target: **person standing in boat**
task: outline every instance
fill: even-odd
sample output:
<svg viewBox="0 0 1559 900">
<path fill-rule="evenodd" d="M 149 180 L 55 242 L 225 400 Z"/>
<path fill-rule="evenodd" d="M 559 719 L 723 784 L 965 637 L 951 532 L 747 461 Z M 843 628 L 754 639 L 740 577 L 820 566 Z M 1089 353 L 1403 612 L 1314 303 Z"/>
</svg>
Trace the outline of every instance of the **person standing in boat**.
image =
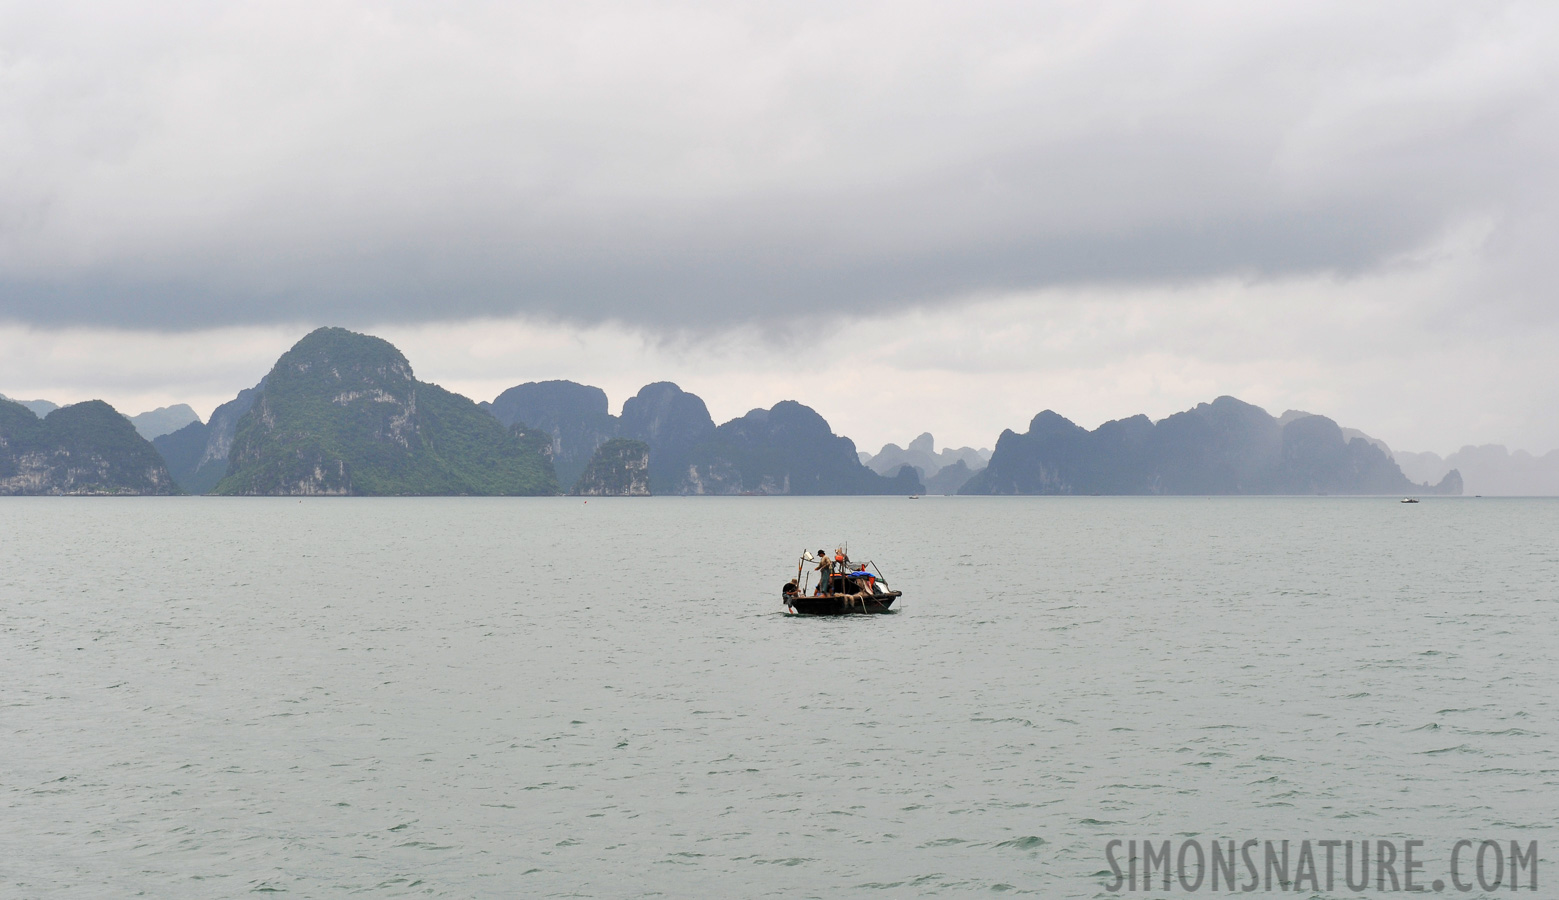
<svg viewBox="0 0 1559 900">
<path fill-rule="evenodd" d="M 835 561 L 827 555 L 824 550 L 820 549 L 817 554 L 819 560 L 816 569 L 819 573 L 819 583 L 815 592 L 819 594 L 831 592 L 831 577 L 833 573 Z"/>
<path fill-rule="evenodd" d="M 850 561 L 847 554 L 842 547 L 836 547 L 834 554 L 834 572 L 843 577 L 849 570 Z M 841 582 L 845 585 L 844 590 L 849 591 L 848 582 Z"/>
</svg>

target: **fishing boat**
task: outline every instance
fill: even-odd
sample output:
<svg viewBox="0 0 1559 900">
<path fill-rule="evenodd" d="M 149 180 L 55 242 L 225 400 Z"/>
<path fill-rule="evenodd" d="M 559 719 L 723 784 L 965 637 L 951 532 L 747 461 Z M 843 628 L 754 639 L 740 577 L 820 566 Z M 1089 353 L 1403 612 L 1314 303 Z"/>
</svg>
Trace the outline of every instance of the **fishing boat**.
<svg viewBox="0 0 1559 900">
<path fill-rule="evenodd" d="M 845 571 L 832 573 L 824 584 L 811 585 L 813 565 L 820 559 L 805 550 L 798 561 L 797 577 L 782 586 L 782 601 L 788 613 L 796 615 L 841 615 L 853 613 L 889 613 L 895 600 L 902 596 L 902 592 L 891 589 L 873 561 L 846 565 Z"/>
</svg>

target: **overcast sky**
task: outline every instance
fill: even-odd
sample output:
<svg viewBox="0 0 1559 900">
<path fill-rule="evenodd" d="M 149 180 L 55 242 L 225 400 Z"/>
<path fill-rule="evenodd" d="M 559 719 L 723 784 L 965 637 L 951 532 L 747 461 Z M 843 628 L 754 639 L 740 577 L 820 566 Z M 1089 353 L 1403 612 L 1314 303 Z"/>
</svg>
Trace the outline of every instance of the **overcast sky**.
<svg viewBox="0 0 1559 900">
<path fill-rule="evenodd" d="M 1220 395 L 1325 413 L 1406 449 L 1453 450 L 1465 443 L 1500 442 L 1541 452 L 1559 446 L 1559 308 L 1553 290 L 1559 270 L 1559 6 L 1551 3 L 895 3 L 737 4 L 271 2 L 0 3 L 0 393 L 65 402 L 101 396 L 128 412 L 185 401 L 203 413 L 253 382 L 310 326 L 338 323 L 395 340 L 421 376 L 483 400 L 518 382 L 562 376 L 606 387 L 615 408 L 643 382 L 670 379 L 704 396 L 718 420 L 793 397 L 871 449 L 931 429 L 944 443 L 986 445 L 1048 406 L 1086 425 L 1141 411 L 1159 417 Z"/>
</svg>

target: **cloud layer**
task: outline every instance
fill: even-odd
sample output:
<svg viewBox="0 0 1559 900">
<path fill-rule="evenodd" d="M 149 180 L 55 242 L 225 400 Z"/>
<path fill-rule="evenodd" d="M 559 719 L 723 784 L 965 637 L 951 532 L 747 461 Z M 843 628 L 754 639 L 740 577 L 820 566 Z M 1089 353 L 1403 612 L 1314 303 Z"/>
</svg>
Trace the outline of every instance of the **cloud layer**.
<svg viewBox="0 0 1559 900">
<path fill-rule="evenodd" d="M 1465 444 L 1495 442 L 1540 453 L 1559 446 L 1559 381 L 1553 375 L 1559 326 L 1533 322 L 1520 332 L 1458 325 L 1454 315 L 1468 272 L 1478 270 L 1478 232 L 1461 245 L 1446 244 L 1413 269 L 1342 279 L 1326 277 L 1252 284 L 1233 278 L 1186 288 L 1056 289 L 840 322 L 840 332 L 791 345 L 775 344 L 770 329 L 737 326 L 710 337 L 655 339 L 636 328 L 492 319 L 450 323 L 380 323 L 364 327 L 401 347 L 420 377 L 480 400 L 525 381 L 566 378 L 603 387 L 616 410 L 640 385 L 670 379 L 703 397 L 719 422 L 785 398 L 818 408 L 839 432 L 874 450 L 890 440 L 901 445 L 928 429 L 945 445 L 991 446 L 1003 427 L 1023 431 L 1032 415 L 1048 406 L 1087 426 L 1145 411 L 1156 419 L 1228 393 L 1280 413 L 1292 407 L 1325 414 L 1405 449 L 1449 453 Z M 308 325 L 168 333 L 0 326 L 0 393 L 67 403 L 100 396 L 129 413 L 186 401 L 203 414 L 259 379 Z"/>
<path fill-rule="evenodd" d="M 1552 324 L 1559 194 L 1550 162 L 1559 137 L 1559 63 L 1547 38 L 1559 30 L 1559 7 L 1534 3 L 1048 4 L 973 6 L 908 2 L 684 5 L 284 2 L 254 6 L 154 0 L 134 5 L 0 3 L 0 319 L 27 325 L 179 330 L 294 322 L 411 323 L 512 316 L 657 330 L 716 329 L 830 311 L 876 317 L 1054 288 L 1099 303 L 1100 293 L 1233 283 L 1325 284 L 1429 267 L 1447 245 L 1469 258 L 1452 293 L 1434 294 L 1443 323 L 1492 334 Z"/>
</svg>

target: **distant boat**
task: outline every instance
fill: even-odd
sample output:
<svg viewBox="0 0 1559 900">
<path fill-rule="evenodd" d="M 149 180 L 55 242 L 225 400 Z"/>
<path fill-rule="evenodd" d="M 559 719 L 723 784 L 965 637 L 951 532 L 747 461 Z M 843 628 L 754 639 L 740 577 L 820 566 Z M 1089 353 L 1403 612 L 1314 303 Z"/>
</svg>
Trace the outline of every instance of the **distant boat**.
<svg viewBox="0 0 1559 900">
<path fill-rule="evenodd" d="M 1419 500 L 1412 498 L 1404 498 L 1399 502 L 1406 504 L 1415 504 L 1420 502 Z"/>
<path fill-rule="evenodd" d="M 918 500 L 920 498 L 919 495 L 910 495 L 909 494 L 908 499 L 914 500 Z"/>
</svg>

